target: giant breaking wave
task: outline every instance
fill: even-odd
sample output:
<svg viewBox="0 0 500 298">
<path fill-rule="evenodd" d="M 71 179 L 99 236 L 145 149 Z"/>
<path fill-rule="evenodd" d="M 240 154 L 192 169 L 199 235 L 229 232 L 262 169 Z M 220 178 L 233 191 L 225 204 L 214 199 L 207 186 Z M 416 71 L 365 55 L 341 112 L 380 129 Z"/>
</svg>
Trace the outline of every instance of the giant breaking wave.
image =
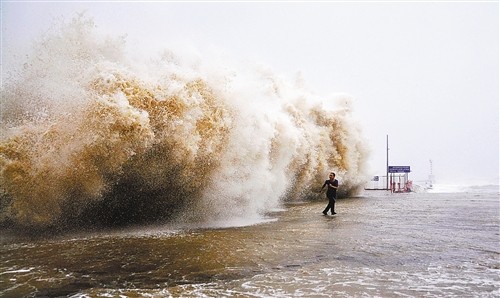
<svg viewBox="0 0 500 298">
<path fill-rule="evenodd" d="M 335 171 L 340 179 L 343 194 L 352 193 L 364 183 L 364 167 L 367 151 L 359 129 L 351 117 L 347 96 L 319 96 L 305 88 L 300 80 L 291 83 L 264 67 L 238 64 L 165 50 L 154 58 L 148 57 L 138 60 L 127 52 L 124 38 L 101 36 L 90 19 L 81 16 L 52 30 L 35 42 L 31 53 L 16 70 L 11 72 L 2 87 L 0 162 L 0 224 L 23 229 L 48 229 L 74 227 L 83 225 L 104 226 L 155 223 L 181 219 L 186 222 L 205 222 L 257 217 L 287 201 L 324 197 L 317 192 L 329 171 Z M 324 108 L 333 101 L 338 103 L 337 108 Z"/>
</svg>

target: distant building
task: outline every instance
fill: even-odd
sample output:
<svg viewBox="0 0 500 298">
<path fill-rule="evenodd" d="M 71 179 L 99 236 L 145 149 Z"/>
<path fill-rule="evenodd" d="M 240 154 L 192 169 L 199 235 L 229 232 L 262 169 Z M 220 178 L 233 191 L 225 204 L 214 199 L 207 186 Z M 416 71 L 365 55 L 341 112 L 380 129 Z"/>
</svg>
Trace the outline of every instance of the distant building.
<svg viewBox="0 0 500 298">
<path fill-rule="evenodd" d="M 410 172 L 410 166 L 388 166 L 388 172 L 389 176 L 375 176 L 369 181 L 365 187 L 365 190 L 389 190 L 392 192 L 409 192 L 413 191 L 413 183 L 408 176 Z"/>
</svg>

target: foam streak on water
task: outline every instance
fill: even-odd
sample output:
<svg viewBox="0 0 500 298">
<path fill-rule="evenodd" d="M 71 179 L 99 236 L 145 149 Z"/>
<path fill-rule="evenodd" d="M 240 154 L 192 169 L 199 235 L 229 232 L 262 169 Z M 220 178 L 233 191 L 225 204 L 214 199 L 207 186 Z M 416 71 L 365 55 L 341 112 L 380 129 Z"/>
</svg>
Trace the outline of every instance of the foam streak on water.
<svg viewBox="0 0 500 298">
<path fill-rule="evenodd" d="M 359 129 L 351 117 L 347 96 L 319 96 L 299 83 L 290 83 L 266 68 L 238 64 L 165 50 L 158 56 L 148 56 L 137 62 L 126 52 L 124 39 L 100 36 L 91 20 L 80 17 L 49 32 L 34 44 L 32 53 L 19 62 L 20 68 L 11 74 L 2 89 L 0 157 L 0 223 L 13 227 L 47 229 L 92 225 L 107 226 L 180 220 L 185 222 L 232 221 L 239 220 L 253 222 L 267 210 L 279 207 L 282 201 L 319 195 L 314 191 L 330 171 L 335 171 L 342 182 L 343 193 L 352 192 L 363 184 L 367 151 Z"/>
</svg>

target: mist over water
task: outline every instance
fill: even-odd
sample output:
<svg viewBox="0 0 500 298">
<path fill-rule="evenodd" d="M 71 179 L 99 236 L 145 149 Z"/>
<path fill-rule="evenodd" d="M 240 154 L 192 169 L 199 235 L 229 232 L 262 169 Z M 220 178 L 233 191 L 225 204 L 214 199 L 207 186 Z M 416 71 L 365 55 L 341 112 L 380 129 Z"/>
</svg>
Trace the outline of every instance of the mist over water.
<svg viewBox="0 0 500 298">
<path fill-rule="evenodd" d="M 19 67 L 11 71 L 1 90 L 0 191 L 0 224 L 21 229 L 62 229 L 86 226 L 109 226 L 177 221 L 193 223 L 228 222 L 249 222 L 262 219 L 266 212 L 279 207 L 283 202 L 321 197 L 317 192 L 329 171 L 335 171 L 342 184 L 342 194 L 353 193 L 364 185 L 365 177 L 365 162 L 368 151 L 359 127 L 351 116 L 348 95 L 321 96 L 306 88 L 301 80 L 290 82 L 265 67 L 225 61 L 219 57 L 205 57 L 166 49 L 156 56 L 129 54 L 123 37 L 104 36 L 97 31 L 91 19 L 80 16 L 66 23 L 55 26 L 33 43 L 32 53 L 18 61 Z"/>
</svg>

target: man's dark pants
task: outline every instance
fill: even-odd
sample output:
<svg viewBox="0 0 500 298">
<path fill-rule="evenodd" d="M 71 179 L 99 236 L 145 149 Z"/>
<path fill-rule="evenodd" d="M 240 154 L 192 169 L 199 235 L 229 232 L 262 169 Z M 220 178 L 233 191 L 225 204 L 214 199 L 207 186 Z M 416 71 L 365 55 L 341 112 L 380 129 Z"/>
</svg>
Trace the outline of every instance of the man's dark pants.
<svg viewBox="0 0 500 298">
<path fill-rule="evenodd" d="M 323 212 L 325 214 L 331 209 L 332 214 L 335 213 L 335 197 L 329 197 L 329 203 Z"/>
</svg>

